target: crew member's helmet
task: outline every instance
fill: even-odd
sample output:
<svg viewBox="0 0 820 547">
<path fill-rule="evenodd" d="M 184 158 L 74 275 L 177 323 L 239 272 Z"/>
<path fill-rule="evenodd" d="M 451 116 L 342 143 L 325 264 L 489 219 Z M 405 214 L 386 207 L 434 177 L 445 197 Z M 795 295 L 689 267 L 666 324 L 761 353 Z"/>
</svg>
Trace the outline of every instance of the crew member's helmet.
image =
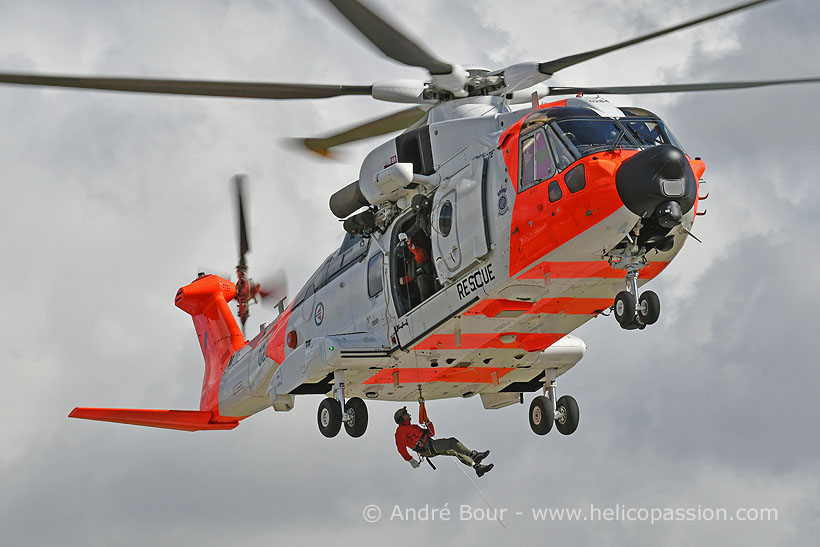
<svg viewBox="0 0 820 547">
<path fill-rule="evenodd" d="M 405 406 L 396 411 L 394 415 L 394 419 L 397 424 L 401 425 L 404 421 L 404 415 L 408 413 L 407 410 L 406 406 Z"/>
</svg>

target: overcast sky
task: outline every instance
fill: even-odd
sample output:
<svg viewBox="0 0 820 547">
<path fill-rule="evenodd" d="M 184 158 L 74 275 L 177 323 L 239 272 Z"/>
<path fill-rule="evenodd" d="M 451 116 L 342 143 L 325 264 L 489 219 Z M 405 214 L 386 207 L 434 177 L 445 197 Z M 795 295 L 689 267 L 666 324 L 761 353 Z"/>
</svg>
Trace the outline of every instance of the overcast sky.
<svg viewBox="0 0 820 547">
<path fill-rule="evenodd" d="M 572 393 L 580 403 L 581 423 L 575 435 L 538 437 L 529 430 L 526 404 L 485 412 L 478 398 L 431 403 L 429 410 L 441 436 L 456 435 L 472 448 L 490 448 L 497 468 L 479 482 L 492 505 L 524 513 L 500 523 L 461 521 L 458 506 L 484 507 L 484 502 L 456 465 L 441 458 L 436 472 L 424 467 L 414 471 L 397 455 L 392 437 L 394 404 L 371 404 L 369 432 L 361 439 L 321 437 L 316 426 L 317 396 L 299 398 L 292 413 L 262 412 L 231 432 L 185 433 L 66 419 L 73 406 L 197 408 L 203 364 L 190 319 L 173 305 L 173 295 L 202 268 L 230 272 L 237 260 L 229 178 L 236 171 L 250 174 L 251 271 L 257 275 L 284 267 L 293 293 L 344 235 L 327 208 L 328 195 L 358 177 L 359 162 L 378 140 L 347 148 L 338 162 L 321 161 L 285 146 L 286 137 L 319 135 L 396 108 L 361 97 L 287 102 L 184 98 L 0 87 L 0 268 L 5 313 L 1 317 L 0 537 L 4 545 L 250 545 L 316 542 L 410 545 L 438 542 L 630 545 L 805 545 L 817 543 L 820 488 L 817 427 L 820 341 L 817 331 L 820 190 L 815 165 L 820 143 L 819 86 L 793 86 L 772 89 L 612 99 L 616 104 L 644 106 L 664 117 L 690 155 L 704 158 L 710 196 L 693 230 L 703 243 L 689 242 L 672 265 L 649 286 L 662 296 L 663 318 L 646 331 L 622 331 L 612 318 L 597 318 L 576 332 L 590 347 L 584 360 L 559 380 L 559 393 Z M 0 70 L 217 79 L 359 84 L 424 74 L 384 59 L 319 2 L 225 1 L 60 2 L 0 0 Z M 442 59 L 497 68 L 525 60 L 546 60 L 605 45 L 732 4 L 726 0 L 526 2 L 452 1 L 384 1 L 380 6 Z M 555 85 L 625 85 L 820 75 L 820 3 L 808 0 L 784 0 L 562 71 Z M 777 508 L 778 522 L 533 522 L 529 511 L 539 507 L 590 507 Z M 455 511 L 450 522 L 398 522 L 387 519 L 394 507 L 419 508 L 426 504 Z M 378 504 L 385 515 L 378 524 L 366 524 L 361 513 L 367 504 Z M 250 325 L 268 321 L 273 313 L 255 309 Z"/>
</svg>

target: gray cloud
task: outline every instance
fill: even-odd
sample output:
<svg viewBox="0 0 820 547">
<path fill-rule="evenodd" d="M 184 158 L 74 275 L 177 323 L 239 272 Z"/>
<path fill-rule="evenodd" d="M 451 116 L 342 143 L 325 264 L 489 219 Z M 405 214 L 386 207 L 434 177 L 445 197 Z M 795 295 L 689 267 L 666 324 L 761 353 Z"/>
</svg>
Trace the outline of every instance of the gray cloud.
<svg viewBox="0 0 820 547">
<path fill-rule="evenodd" d="M 659 325 L 641 332 L 622 332 L 610 318 L 594 319 L 577 332 L 591 346 L 583 362 L 558 383 L 581 402 L 582 425 L 573 437 L 531 435 L 524 405 L 487 413 L 476 400 L 436 402 L 429 408 L 442 434 L 459 436 L 470 446 L 491 448 L 497 468 L 479 484 L 494 505 L 527 512 L 532 507 L 682 506 L 777 507 L 778 522 L 714 523 L 540 522 L 511 518 L 505 530 L 496 522 L 363 522 L 360 511 L 367 503 L 402 507 L 483 505 L 479 495 L 451 462 L 411 472 L 394 453 L 391 409 L 372 404 L 370 429 L 363 439 L 324 439 L 315 430 L 316 396 L 300 400 L 292 413 L 263 412 L 231 432 L 188 434 L 68 420 L 65 416 L 74 405 L 194 408 L 198 399 L 202 362 L 188 318 L 172 306 L 173 293 L 202 266 L 229 271 L 236 258 L 227 178 L 237 170 L 251 174 L 252 269 L 286 268 L 294 291 L 342 236 L 326 207 L 327 195 L 358 176 L 358 162 L 373 143 L 352 146 L 339 163 L 321 163 L 281 145 L 283 137 L 315 135 L 390 111 L 394 106 L 353 98 L 271 104 L 253 101 L 159 98 L 51 90 L 0 89 L 0 218 L 3 286 L 7 313 L 0 318 L 0 350 L 6 374 L 0 393 L 6 419 L 0 437 L 0 530 L 8 544 L 237 544 L 300 542 L 383 543 L 555 541 L 602 544 L 734 544 L 805 545 L 818 536 L 818 444 L 811 434 L 818 409 L 814 310 L 820 287 L 815 279 L 820 194 L 811 165 L 820 144 L 816 86 L 682 96 L 617 98 L 617 104 L 644 104 L 665 118 L 690 153 L 704 157 L 712 194 L 694 228 L 705 244 L 689 243 L 674 264 L 649 286 L 663 297 L 664 315 Z M 149 2 L 126 5 L 91 2 L 0 3 L 0 69 L 353 84 L 417 73 L 383 60 L 318 6 L 262 2 Z M 520 3 L 503 11 L 493 3 L 402 3 L 390 0 L 383 8 L 444 58 L 498 66 L 522 60 L 550 58 L 597 46 L 715 8 L 710 2 L 634 3 L 615 9 L 605 2 Z M 786 77 L 819 73 L 816 3 L 784 0 L 727 21 L 640 46 L 566 71 L 560 83 L 601 85 Z"/>
</svg>

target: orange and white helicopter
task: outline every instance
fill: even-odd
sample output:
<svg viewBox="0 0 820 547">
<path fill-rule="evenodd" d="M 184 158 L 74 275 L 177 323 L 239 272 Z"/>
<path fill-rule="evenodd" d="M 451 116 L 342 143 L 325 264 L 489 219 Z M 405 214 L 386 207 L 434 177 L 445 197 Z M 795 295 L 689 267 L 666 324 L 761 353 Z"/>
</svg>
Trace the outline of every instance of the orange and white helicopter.
<svg viewBox="0 0 820 547">
<path fill-rule="evenodd" d="M 232 429 L 243 419 L 272 406 L 278 412 L 292 409 L 298 394 L 326 394 L 316 416 L 321 433 L 332 438 L 343 428 L 354 438 L 365 433 L 368 417 L 365 400 L 408 402 L 422 394 L 427 399 L 480 397 L 487 410 L 522 402 L 526 393 L 544 392 L 531 400 L 528 420 L 535 434 L 546 434 L 554 425 L 562 434 L 573 434 L 579 422 L 578 404 L 570 395 L 557 396 L 556 379 L 580 361 L 587 346 L 571 332 L 593 317 L 612 311 L 623 329 L 641 329 L 659 320 L 660 298 L 639 286 L 657 276 L 682 249 L 698 213 L 705 163 L 687 155 L 660 117 L 642 108 L 614 106 L 600 95 L 698 91 L 815 82 L 820 78 L 619 87 L 548 87 L 544 82 L 565 67 L 770 1 L 756 0 L 613 45 L 549 61 L 522 63 L 494 70 L 443 63 L 365 5 L 355 0 L 328 1 L 388 58 L 429 71 L 428 81 L 394 80 L 359 86 L 79 77 L 0 73 L 0 83 L 155 93 L 299 100 L 361 94 L 414 107 L 328 137 L 302 141 L 310 149 L 323 155 L 342 143 L 407 129 L 366 155 L 358 179 L 330 197 L 330 209 L 343 221 L 346 234 L 339 249 L 327 257 L 286 307 L 278 284 L 257 283 L 249 278 L 246 257 L 249 247 L 243 205 L 243 178 L 235 178 L 239 210 L 240 257 L 236 282 L 203 273 L 176 293 L 175 305 L 192 316 L 206 365 L 199 410 L 74 408 L 71 417 L 190 431 Z M 265 296 L 279 299 L 279 315 L 248 342 L 227 303 L 235 299 L 243 328 L 252 302 Z M 554 102 L 541 102 L 547 95 L 568 97 Z"/>
</svg>

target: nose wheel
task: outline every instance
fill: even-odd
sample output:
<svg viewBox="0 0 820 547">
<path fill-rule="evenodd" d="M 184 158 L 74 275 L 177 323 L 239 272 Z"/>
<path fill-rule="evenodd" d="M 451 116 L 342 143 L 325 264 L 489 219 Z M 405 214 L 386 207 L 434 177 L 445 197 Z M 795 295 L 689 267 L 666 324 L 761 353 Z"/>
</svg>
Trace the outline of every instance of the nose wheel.
<svg viewBox="0 0 820 547">
<path fill-rule="evenodd" d="M 622 328 L 627 330 L 642 329 L 658 321 L 660 314 L 660 299 L 654 291 L 645 291 L 638 296 L 638 287 L 637 283 L 639 268 L 632 266 L 626 266 L 627 273 L 626 278 L 628 290 L 621 291 L 616 295 L 613 305 L 613 311 L 616 319 Z"/>
<path fill-rule="evenodd" d="M 657 294 L 652 291 L 646 291 L 641 294 L 638 301 L 637 316 L 640 321 L 646 325 L 654 324 L 659 319 L 660 313 L 660 300 Z"/>
</svg>

